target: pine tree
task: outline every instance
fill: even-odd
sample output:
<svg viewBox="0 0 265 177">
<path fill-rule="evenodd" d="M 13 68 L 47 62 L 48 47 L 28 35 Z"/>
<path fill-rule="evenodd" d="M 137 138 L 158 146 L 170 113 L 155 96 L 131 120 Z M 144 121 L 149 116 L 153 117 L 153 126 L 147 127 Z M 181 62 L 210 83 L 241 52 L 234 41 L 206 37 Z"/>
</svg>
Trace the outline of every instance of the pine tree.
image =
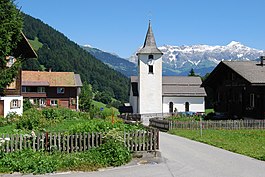
<svg viewBox="0 0 265 177">
<path fill-rule="evenodd" d="M 17 46 L 18 43 L 21 38 L 21 32 L 23 25 L 22 17 L 19 10 L 18 11 L 16 7 L 13 0 L 1 0 L 0 3 L 0 57 L 0 95 L 4 94 L 3 93 L 3 89 L 8 85 L 13 82 L 13 80 L 16 76 L 18 73 L 19 69 L 21 65 L 21 61 L 18 57 L 16 62 L 10 67 L 6 67 L 7 62 L 6 57 L 8 56 L 12 56 L 14 50 Z"/>
<path fill-rule="evenodd" d="M 196 75 L 193 68 L 192 68 L 189 73 L 188 76 L 196 76 Z"/>
</svg>

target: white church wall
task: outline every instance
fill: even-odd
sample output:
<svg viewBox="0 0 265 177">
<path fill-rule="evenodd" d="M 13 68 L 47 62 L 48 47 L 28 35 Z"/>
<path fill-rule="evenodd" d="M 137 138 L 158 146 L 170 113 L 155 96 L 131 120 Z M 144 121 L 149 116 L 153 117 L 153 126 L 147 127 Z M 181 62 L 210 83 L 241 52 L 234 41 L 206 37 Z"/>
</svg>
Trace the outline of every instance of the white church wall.
<svg viewBox="0 0 265 177">
<path fill-rule="evenodd" d="M 163 97 L 163 113 L 169 113 L 169 103 L 172 102 L 173 102 L 173 112 L 177 107 L 177 111 L 180 112 L 185 112 L 185 103 L 188 102 L 189 102 L 189 111 L 194 112 L 205 112 L 205 104 L 204 97 Z"/>
<path fill-rule="evenodd" d="M 141 114 L 156 113 L 161 113 L 162 111 L 162 62 L 161 55 L 154 55 L 153 64 L 153 75 L 152 73 L 148 73 L 149 71 L 149 67 L 147 62 L 148 58 L 148 55 L 140 55 L 139 58 L 140 59 L 139 64 L 139 81 L 138 85 L 139 95 L 139 113 Z"/>
</svg>

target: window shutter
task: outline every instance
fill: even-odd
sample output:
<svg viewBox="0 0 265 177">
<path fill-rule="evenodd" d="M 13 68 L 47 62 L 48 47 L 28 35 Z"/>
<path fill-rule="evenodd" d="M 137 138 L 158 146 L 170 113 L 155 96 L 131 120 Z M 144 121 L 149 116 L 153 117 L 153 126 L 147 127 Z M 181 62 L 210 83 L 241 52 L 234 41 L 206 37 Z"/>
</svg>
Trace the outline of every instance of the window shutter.
<svg viewBox="0 0 265 177">
<path fill-rule="evenodd" d="M 10 103 L 10 108 L 13 108 L 13 99 Z"/>
<path fill-rule="evenodd" d="M 21 106 L 21 100 L 18 100 L 18 108 L 22 107 Z"/>
<path fill-rule="evenodd" d="M 49 106 L 50 106 L 50 99 L 47 99 L 46 101 L 46 105 Z"/>
</svg>

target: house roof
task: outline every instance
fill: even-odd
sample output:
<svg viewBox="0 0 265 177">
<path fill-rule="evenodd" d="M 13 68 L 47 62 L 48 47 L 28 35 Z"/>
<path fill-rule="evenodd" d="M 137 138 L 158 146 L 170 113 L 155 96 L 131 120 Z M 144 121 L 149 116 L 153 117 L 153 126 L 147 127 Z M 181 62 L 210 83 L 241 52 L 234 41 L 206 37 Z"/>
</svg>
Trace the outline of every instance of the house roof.
<svg viewBox="0 0 265 177">
<path fill-rule="evenodd" d="M 151 25 L 151 23 L 149 20 L 149 24 L 148 29 L 144 43 L 144 44 L 143 48 L 138 51 L 137 55 L 140 54 L 164 54 L 157 48 L 154 36 Z"/>
<path fill-rule="evenodd" d="M 49 72 L 29 71 L 22 71 L 22 86 L 41 86 L 60 87 L 77 87 L 82 86 L 82 83 L 79 74 L 74 74 L 74 72 Z"/>
<path fill-rule="evenodd" d="M 259 63 L 258 62 L 250 61 L 223 61 L 222 63 L 224 64 L 233 70 L 240 75 L 245 79 L 252 84 L 265 84 L 265 65 L 263 66 L 259 65 Z"/>
<path fill-rule="evenodd" d="M 206 93 L 204 88 L 200 86 L 202 83 L 201 78 L 199 77 L 178 76 L 177 76 L 163 76 L 162 79 L 162 96 L 206 96 Z M 139 88 L 132 85 L 136 83 L 138 84 L 138 77 L 136 76 L 131 76 L 132 89 L 133 93 L 138 93 L 138 90 L 134 90 Z M 135 95 L 133 96 L 137 96 L 139 95 Z"/>
</svg>

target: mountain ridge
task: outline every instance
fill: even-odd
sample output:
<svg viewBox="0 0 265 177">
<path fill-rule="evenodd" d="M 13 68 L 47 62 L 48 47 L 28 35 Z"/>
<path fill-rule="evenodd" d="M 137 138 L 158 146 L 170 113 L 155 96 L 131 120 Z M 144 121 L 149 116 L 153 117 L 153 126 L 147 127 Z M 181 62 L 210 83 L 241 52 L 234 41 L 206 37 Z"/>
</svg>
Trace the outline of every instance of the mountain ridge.
<svg viewBox="0 0 265 177">
<path fill-rule="evenodd" d="M 166 71 L 173 71 L 173 74 L 178 75 L 187 75 L 189 71 L 193 68 L 197 74 L 203 76 L 207 73 L 212 71 L 215 66 L 221 61 L 225 60 L 230 61 L 242 61 L 255 60 L 261 56 L 261 55 L 265 55 L 265 51 L 248 47 L 244 45 L 237 41 L 231 41 L 230 43 L 224 46 L 218 45 L 214 45 L 214 46 L 202 44 L 192 45 L 180 45 L 182 46 L 164 45 L 158 48 L 165 54 L 162 56 L 163 64 L 163 74 L 166 75 L 170 74 Z M 137 60 L 136 52 L 130 57 L 126 59 L 136 64 Z"/>
</svg>

